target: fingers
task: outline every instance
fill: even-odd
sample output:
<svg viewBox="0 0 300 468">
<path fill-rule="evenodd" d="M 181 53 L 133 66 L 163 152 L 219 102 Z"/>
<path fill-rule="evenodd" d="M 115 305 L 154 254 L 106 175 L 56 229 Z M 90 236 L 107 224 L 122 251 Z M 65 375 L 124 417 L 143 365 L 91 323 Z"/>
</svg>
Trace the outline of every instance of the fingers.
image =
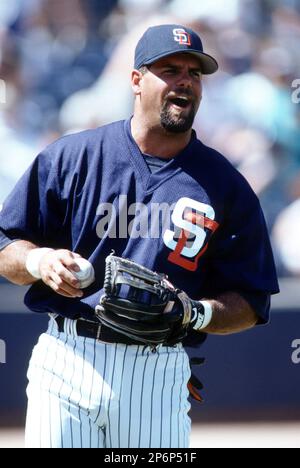
<svg viewBox="0 0 300 468">
<path fill-rule="evenodd" d="M 40 263 L 40 271 L 42 276 L 42 280 L 57 293 L 65 297 L 74 298 L 79 298 L 83 296 L 83 293 L 80 289 L 80 283 L 74 275 L 73 275 L 71 270 L 79 272 L 80 268 L 76 262 L 76 259 L 82 257 L 80 255 L 66 250 L 58 250 L 56 251 L 52 251 L 46 254 L 42 259 Z"/>
<path fill-rule="evenodd" d="M 73 277 L 75 279 L 67 280 L 63 279 L 65 274 L 60 274 L 60 275 L 53 271 L 50 281 L 54 282 L 55 288 L 53 288 L 57 293 L 62 295 L 66 295 L 66 297 L 73 297 L 73 298 L 77 297 L 79 298 L 83 296 L 83 292 L 78 288 L 80 288 L 80 284 L 78 280 L 77 279 Z"/>
<path fill-rule="evenodd" d="M 45 282 L 48 286 L 52 288 L 54 291 L 55 292 L 60 295 L 69 298 L 74 298 L 77 297 L 71 294 L 69 294 L 64 290 L 62 289 L 56 284 L 57 283 L 51 280 L 47 280 L 49 281 Z"/>
<path fill-rule="evenodd" d="M 76 262 L 76 258 L 82 258 L 80 255 L 69 251 L 60 250 L 62 251 L 58 251 L 58 260 L 69 270 L 78 271 L 81 269 L 80 268 Z"/>
<path fill-rule="evenodd" d="M 70 270 L 77 271 L 81 270 L 75 262 L 74 266 L 67 267 L 63 261 L 59 260 L 54 263 L 52 267 L 52 271 L 55 273 L 55 277 L 59 277 L 62 281 L 66 283 L 70 286 L 74 288 L 79 288 L 80 284 L 78 280 L 72 273 Z M 71 261 L 69 265 L 72 265 Z"/>
</svg>

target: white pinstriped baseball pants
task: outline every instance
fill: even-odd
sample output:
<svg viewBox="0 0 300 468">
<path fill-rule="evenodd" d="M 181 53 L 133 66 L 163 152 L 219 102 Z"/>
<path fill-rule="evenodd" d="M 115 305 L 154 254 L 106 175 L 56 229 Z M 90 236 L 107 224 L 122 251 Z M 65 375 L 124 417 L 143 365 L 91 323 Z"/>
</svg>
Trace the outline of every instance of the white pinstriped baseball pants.
<svg viewBox="0 0 300 468">
<path fill-rule="evenodd" d="M 181 344 L 175 348 L 159 347 L 156 353 L 151 352 L 150 347 L 118 344 L 108 344 L 94 340 L 77 336 L 73 321 L 66 319 L 64 333 L 59 333 L 56 322 L 51 318 L 47 333 L 42 334 L 33 352 L 28 371 L 29 384 L 27 389 L 28 405 L 26 427 L 26 447 L 33 448 L 188 448 L 192 421 L 188 415 L 189 409 L 187 383 L 190 377 L 189 359 Z"/>
</svg>

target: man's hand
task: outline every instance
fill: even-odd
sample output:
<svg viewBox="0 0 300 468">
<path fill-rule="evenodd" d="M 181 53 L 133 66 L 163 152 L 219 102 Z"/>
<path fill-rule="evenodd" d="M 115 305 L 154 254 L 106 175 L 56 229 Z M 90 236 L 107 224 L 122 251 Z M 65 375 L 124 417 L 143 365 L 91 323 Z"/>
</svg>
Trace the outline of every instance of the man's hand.
<svg viewBox="0 0 300 468">
<path fill-rule="evenodd" d="M 83 292 L 80 289 L 80 281 L 72 274 L 72 270 L 76 272 L 80 271 L 80 267 L 77 265 L 76 260 L 82 258 L 79 254 L 66 250 L 52 250 L 50 249 L 41 257 L 38 263 L 37 268 L 41 276 L 41 280 L 48 286 L 53 289 L 56 293 L 68 298 L 79 298 L 83 296 Z M 26 266 L 29 253 L 36 250 L 40 247 L 28 241 L 18 240 L 13 242 L 0 252 L 0 275 L 15 284 L 22 286 L 28 286 L 36 283 L 38 279 L 29 272 Z"/>
<path fill-rule="evenodd" d="M 80 298 L 84 295 L 80 288 L 80 283 L 72 273 L 71 270 L 79 272 L 80 268 L 76 263 L 76 259 L 82 258 L 80 255 L 67 250 L 53 250 L 44 254 L 40 262 L 40 272 L 43 282 L 58 294 L 68 298 Z"/>
</svg>

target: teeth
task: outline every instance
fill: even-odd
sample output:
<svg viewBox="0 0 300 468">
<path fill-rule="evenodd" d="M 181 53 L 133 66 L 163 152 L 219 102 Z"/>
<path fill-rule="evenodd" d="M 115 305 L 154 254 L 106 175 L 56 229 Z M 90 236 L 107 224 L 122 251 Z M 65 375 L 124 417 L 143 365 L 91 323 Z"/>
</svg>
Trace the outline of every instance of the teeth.
<svg viewBox="0 0 300 468">
<path fill-rule="evenodd" d="M 178 99 L 188 102 L 189 100 L 187 97 L 183 96 L 177 96 L 171 99 Z"/>
<path fill-rule="evenodd" d="M 170 98 L 171 103 L 176 106 L 182 108 L 187 108 L 190 103 L 191 103 L 190 99 L 186 96 L 178 96 Z"/>
<path fill-rule="evenodd" d="M 189 98 L 185 96 L 175 96 L 172 98 L 170 99 L 180 99 L 185 101 L 189 101 Z"/>
</svg>

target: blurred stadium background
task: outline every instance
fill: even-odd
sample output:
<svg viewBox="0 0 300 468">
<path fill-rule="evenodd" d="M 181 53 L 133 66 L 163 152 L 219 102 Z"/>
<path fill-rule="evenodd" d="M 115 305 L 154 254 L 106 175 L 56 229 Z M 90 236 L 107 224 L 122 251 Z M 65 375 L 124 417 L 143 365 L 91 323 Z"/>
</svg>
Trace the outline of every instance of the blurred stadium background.
<svg viewBox="0 0 300 468">
<path fill-rule="evenodd" d="M 273 302 L 273 318 L 270 326 L 232 337 L 209 339 L 202 351 L 208 362 L 200 372 L 205 385 L 205 406 L 192 408 L 192 417 L 195 422 L 192 446 L 300 446 L 300 362 L 300 354 L 292 347 L 300 344 L 300 106 L 295 97 L 300 96 L 292 85 L 300 76 L 300 0 L 119 0 L 0 0 L 0 204 L 39 151 L 61 135 L 100 125 L 130 116 L 133 102 L 129 83 L 134 47 L 141 34 L 149 25 L 172 22 L 184 23 L 201 32 L 207 50 L 217 57 L 220 63 L 220 73 L 205 79 L 205 97 L 195 125 L 199 138 L 223 153 L 244 174 L 261 200 L 272 239 L 282 292 Z M 6 342 L 6 364 L 0 364 L 0 446 L 21 446 L 25 411 L 26 369 L 32 347 L 46 323 L 45 318 L 29 314 L 23 306 L 23 289 L 14 287 L 0 279 L 0 339 Z"/>
</svg>

